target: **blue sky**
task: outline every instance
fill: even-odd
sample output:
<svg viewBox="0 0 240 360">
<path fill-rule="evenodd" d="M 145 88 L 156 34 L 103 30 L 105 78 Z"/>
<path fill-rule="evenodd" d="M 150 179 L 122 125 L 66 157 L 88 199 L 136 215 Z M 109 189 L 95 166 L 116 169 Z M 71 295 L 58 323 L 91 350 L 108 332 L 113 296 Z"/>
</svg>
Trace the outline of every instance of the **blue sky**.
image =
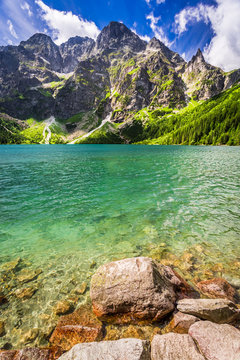
<svg viewBox="0 0 240 360">
<path fill-rule="evenodd" d="M 0 0 L 0 45 L 19 44 L 20 40 L 25 40 L 38 31 L 49 34 L 57 44 L 66 41 L 69 37 L 77 35 L 96 38 L 100 30 L 111 21 L 120 21 L 130 28 L 146 40 L 154 36 L 158 38 L 173 50 L 178 52 L 188 60 L 196 53 L 197 49 L 201 48 L 207 61 L 228 71 L 240 67 L 240 0 L 154 0 L 42 0 Z"/>
</svg>

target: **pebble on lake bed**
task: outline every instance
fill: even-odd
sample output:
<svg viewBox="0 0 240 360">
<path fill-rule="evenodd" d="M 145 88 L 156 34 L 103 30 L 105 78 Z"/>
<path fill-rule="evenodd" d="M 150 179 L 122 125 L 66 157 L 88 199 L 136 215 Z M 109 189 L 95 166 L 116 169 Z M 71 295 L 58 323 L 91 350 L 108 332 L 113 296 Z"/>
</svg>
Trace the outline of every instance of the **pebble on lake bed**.
<svg viewBox="0 0 240 360">
<path fill-rule="evenodd" d="M 67 313 L 72 311 L 73 309 L 73 304 L 70 302 L 66 300 L 62 300 L 64 301 L 59 301 L 56 305 L 54 309 L 55 314 L 58 315 L 63 315 Z"/>
<path fill-rule="evenodd" d="M 29 287 L 27 288 L 17 289 L 14 293 L 14 294 L 18 299 L 22 299 L 23 300 L 31 298 L 35 293 L 37 290 L 37 288 Z"/>
</svg>

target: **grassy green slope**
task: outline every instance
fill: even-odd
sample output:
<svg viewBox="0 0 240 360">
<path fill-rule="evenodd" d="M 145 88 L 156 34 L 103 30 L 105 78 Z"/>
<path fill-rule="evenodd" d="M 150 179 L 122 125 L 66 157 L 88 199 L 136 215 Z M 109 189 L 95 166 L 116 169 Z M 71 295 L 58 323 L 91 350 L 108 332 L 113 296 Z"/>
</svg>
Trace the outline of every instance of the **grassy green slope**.
<svg viewBox="0 0 240 360">
<path fill-rule="evenodd" d="M 144 121 L 145 123 L 142 136 L 141 144 L 188 144 L 195 145 L 199 144 L 212 145 L 224 144 L 231 145 L 240 145 L 240 85 L 238 84 L 232 88 L 209 100 L 189 110 L 170 115 L 151 117 Z"/>
<path fill-rule="evenodd" d="M 20 144 L 23 142 L 24 138 L 20 133 L 22 129 L 22 125 L 20 121 L 15 120 L 7 115 L 3 114 L 0 114 L 0 144 Z"/>
</svg>

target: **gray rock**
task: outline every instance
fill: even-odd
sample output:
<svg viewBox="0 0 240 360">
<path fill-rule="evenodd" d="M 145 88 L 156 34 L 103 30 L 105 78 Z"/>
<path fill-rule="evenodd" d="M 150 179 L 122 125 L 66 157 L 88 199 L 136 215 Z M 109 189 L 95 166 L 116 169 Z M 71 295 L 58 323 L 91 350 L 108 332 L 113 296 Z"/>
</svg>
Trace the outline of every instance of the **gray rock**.
<svg viewBox="0 0 240 360">
<path fill-rule="evenodd" d="M 137 339 L 120 339 L 122 340 L 85 343 L 76 345 L 69 351 L 61 356 L 58 360 L 88 360 L 92 359 L 103 360 L 111 360 L 115 359 L 120 360 L 150 360 L 150 347 L 149 342 Z"/>
<path fill-rule="evenodd" d="M 92 278 L 90 292 L 94 313 L 102 319 L 108 321 L 129 322 L 133 320 L 137 320 L 146 319 L 154 321 L 159 320 L 174 309 L 176 296 L 172 286 L 163 274 L 160 273 L 156 265 L 152 259 L 145 257 L 139 257 L 135 258 L 131 258 L 109 263 L 104 265 L 99 268 Z"/>
<path fill-rule="evenodd" d="M 154 360 L 204 360 L 204 358 L 199 352 L 192 338 L 187 334 L 182 334 L 169 333 L 164 335 L 155 335 L 152 341 L 151 348 L 151 359 Z"/>
<path fill-rule="evenodd" d="M 177 309 L 182 312 L 185 313 L 196 316 L 202 319 L 212 321 L 218 323 L 229 323 L 237 319 L 240 315 L 240 311 L 235 304 L 228 300 L 222 299 L 184 299 L 179 301 L 177 305 Z"/>
<path fill-rule="evenodd" d="M 81 60 L 85 57 L 89 56 L 90 52 L 94 46 L 95 42 L 92 38 L 76 36 L 71 38 L 66 42 L 61 44 L 59 48 L 63 59 L 63 72 L 70 72 L 74 70 L 78 64 L 80 60 Z"/>
<path fill-rule="evenodd" d="M 176 312 L 178 313 L 174 314 L 173 318 L 170 323 L 169 322 L 168 328 L 170 331 L 175 332 L 181 334 L 187 334 L 190 327 L 192 325 L 196 322 L 200 320 L 200 319 L 192 315 L 186 314 L 180 312 Z"/>
<path fill-rule="evenodd" d="M 199 321 L 190 327 L 189 333 L 195 341 L 197 343 L 198 347 L 207 360 L 240 360 L 240 331 L 232 326 L 227 324 L 220 325 L 207 321 Z"/>
</svg>

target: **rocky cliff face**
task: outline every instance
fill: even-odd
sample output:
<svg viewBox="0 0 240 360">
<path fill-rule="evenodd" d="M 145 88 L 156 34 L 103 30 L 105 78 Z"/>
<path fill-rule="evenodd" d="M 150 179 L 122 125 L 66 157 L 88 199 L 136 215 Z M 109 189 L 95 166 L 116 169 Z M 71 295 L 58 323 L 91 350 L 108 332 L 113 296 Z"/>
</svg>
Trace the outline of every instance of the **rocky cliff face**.
<svg viewBox="0 0 240 360">
<path fill-rule="evenodd" d="M 66 42 L 60 45 L 60 51 L 62 58 L 63 63 L 62 66 L 62 70 L 64 73 L 68 73 L 74 71 L 80 61 L 89 56 L 95 44 L 94 40 L 87 37 L 81 38 L 83 37 L 78 36 L 70 38 L 67 42 Z"/>
<path fill-rule="evenodd" d="M 52 115 L 65 121 L 76 114 L 85 114 L 89 112 L 95 112 L 100 121 L 107 113 L 112 112 L 112 122 L 124 122 L 131 118 L 133 113 L 147 107 L 152 110 L 159 108 L 166 108 L 179 109 L 187 105 L 190 100 L 205 100 L 217 94 L 230 87 L 240 79 L 240 70 L 227 73 L 207 63 L 199 50 L 189 63 L 184 62 L 180 55 L 167 48 L 162 42 L 154 38 L 147 44 L 123 24 L 116 22 L 111 22 L 99 35 L 95 43 L 93 39 L 77 37 L 72 38 L 58 47 L 49 36 L 42 34 L 36 34 L 26 41 L 22 41 L 19 46 L 0 47 L 0 111 L 23 120 L 32 117 L 39 119 L 44 119 Z"/>
</svg>

